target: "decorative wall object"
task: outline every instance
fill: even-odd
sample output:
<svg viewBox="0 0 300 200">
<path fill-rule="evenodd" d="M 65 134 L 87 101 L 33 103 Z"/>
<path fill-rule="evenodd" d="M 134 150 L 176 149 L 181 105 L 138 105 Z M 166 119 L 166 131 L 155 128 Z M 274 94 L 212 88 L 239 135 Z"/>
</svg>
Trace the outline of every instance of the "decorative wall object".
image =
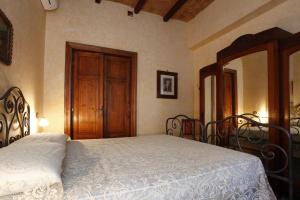
<svg viewBox="0 0 300 200">
<path fill-rule="evenodd" d="M 157 98 L 162 98 L 177 99 L 178 83 L 178 74 L 174 72 L 162 71 L 157 71 Z"/>
<path fill-rule="evenodd" d="M 12 56 L 13 38 L 13 27 L 11 22 L 10 21 L 1 9 L 0 10 L 0 61 L 8 65 L 10 65 L 12 61 Z"/>
</svg>

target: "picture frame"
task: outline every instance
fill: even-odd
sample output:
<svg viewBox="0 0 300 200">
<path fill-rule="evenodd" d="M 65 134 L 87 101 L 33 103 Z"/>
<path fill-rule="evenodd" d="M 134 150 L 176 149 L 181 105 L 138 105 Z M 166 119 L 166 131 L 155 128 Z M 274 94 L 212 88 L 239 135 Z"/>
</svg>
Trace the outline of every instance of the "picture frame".
<svg viewBox="0 0 300 200">
<path fill-rule="evenodd" d="M 157 73 L 157 98 L 178 99 L 178 73 L 174 72 L 162 71 L 158 70 Z"/>
<path fill-rule="evenodd" d="M 12 59 L 13 41 L 13 28 L 12 24 L 3 11 L 0 8 L 0 61 L 7 65 L 9 65 L 12 63 Z"/>
</svg>

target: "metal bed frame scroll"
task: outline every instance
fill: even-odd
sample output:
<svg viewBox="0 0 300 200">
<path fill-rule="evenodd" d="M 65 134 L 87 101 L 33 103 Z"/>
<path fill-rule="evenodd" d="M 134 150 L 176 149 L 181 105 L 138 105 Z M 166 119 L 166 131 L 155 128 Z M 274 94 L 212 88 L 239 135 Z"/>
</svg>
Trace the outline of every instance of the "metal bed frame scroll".
<svg viewBox="0 0 300 200">
<path fill-rule="evenodd" d="M 261 160 L 264 166 L 267 175 L 272 178 L 287 183 L 289 190 L 289 199 L 293 199 L 293 166 L 292 153 L 293 155 L 292 146 L 292 136 L 287 130 L 280 126 L 269 124 L 265 124 L 247 117 L 244 115 L 236 115 L 227 117 L 222 120 L 212 121 L 206 124 L 205 130 L 205 134 L 204 142 L 248 153 L 258 156 Z M 268 140 L 268 136 L 266 130 L 269 130 L 273 129 L 280 139 L 287 141 L 287 146 L 284 147 L 278 144 L 275 144 Z M 207 130 L 211 127 L 215 127 L 214 135 L 209 135 Z M 275 161 L 279 159 L 284 162 L 279 166 L 278 162 Z M 256 129 L 253 134 L 253 129 Z"/>
<path fill-rule="evenodd" d="M 13 87 L 8 90 L 5 93 L 0 99 L 0 148 L 7 146 L 17 140 L 30 134 L 30 109 L 29 105 L 26 101 L 21 90 L 17 87 Z"/>
<path fill-rule="evenodd" d="M 200 120 L 188 117 L 188 116 L 180 114 L 176 116 L 168 118 L 166 121 L 166 134 L 180 137 L 184 137 L 188 136 L 185 134 L 190 133 L 192 138 L 190 139 L 202 141 L 203 140 L 204 132 L 204 127 Z M 197 135 L 199 135 L 199 138 L 197 138 Z"/>
</svg>

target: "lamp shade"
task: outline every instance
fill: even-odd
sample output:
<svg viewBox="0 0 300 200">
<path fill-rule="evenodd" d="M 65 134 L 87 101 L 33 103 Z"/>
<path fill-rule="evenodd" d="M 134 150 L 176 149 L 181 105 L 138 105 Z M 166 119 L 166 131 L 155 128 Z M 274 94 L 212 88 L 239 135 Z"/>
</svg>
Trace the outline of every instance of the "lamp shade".
<svg viewBox="0 0 300 200">
<path fill-rule="evenodd" d="M 49 122 L 48 121 L 45 117 L 43 117 L 39 119 L 39 125 L 40 127 L 44 127 L 48 126 Z"/>
</svg>

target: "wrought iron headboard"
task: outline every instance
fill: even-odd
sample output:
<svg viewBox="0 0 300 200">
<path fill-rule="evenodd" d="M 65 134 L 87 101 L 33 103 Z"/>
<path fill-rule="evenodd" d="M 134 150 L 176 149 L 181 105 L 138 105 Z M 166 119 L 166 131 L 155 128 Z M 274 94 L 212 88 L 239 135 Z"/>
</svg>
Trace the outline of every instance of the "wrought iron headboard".
<svg viewBox="0 0 300 200">
<path fill-rule="evenodd" d="M 290 130 L 293 134 L 293 135 L 297 136 L 295 135 L 300 135 L 300 117 L 293 117 L 295 118 L 290 118 Z"/>
<path fill-rule="evenodd" d="M 180 114 L 176 116 L 168 118 L 166 121 L 166 134 L 169 135 L 173 135 L 181 137 L 185 137 L 186 136 L 186 132 L 190 132 L 190 133 L 192 137 L 191 139 L 203 141 L 202 140 L 204 132 L 204 126 L 200 121 L 200 120 L 188 117 L 188 116 Z M 188 129 L 190 130 L 185 130 Z"/>
<path fill-rule="evenodd" d="M 291 112 L 292 116 L 296 117 L 300 117 L 300 104 L 296 104 L 298 105 L 293 106 L 291 110 Z"/>
<path fill-rule="evenodd" d="M 289 187 L 289 196 L 291 200 L 293 197 L 293 175 L 292 152 L 292 137 L 288 130 L 280 126 L 269 124 L 264 124 L 242 115 L 235 115 L 222 119 L 224 120 L 213 121 L 206 124 L 205 129 L 205 142 L 256 155 L 261 158 L 263 165 L 264 163 L 265 170 L 268 176 L 281 181 L 288 183 Z M 275 144 L 268 140 L 268 130 L 273 129 L 280 139 L 286 139 L 288 145 L 284 147 L 279 144 Z M 211 126 L 215 127 L 214 135 L 208 135 L 208 131 Z M 283 161 L 281 165 L 275 164 L 278 160 Z"/>
<path fill-rule="evenodd" d="M 256 115 L 258 114 L 248 113 L 244 113 L 239 116 L 243 116 L 251 119 L 258 122 L 261 122 L 261 120 L 260 116 Z"/>
<path fill-rule="evenodd" d="M 13 142 L 17 140 L 30 134 L 30 109 L 29 105 L 26 101 L 20 89 L 16 87 L 11 87 L 0 99 L 0 148 L 7 146 Z"/>
</svg>

